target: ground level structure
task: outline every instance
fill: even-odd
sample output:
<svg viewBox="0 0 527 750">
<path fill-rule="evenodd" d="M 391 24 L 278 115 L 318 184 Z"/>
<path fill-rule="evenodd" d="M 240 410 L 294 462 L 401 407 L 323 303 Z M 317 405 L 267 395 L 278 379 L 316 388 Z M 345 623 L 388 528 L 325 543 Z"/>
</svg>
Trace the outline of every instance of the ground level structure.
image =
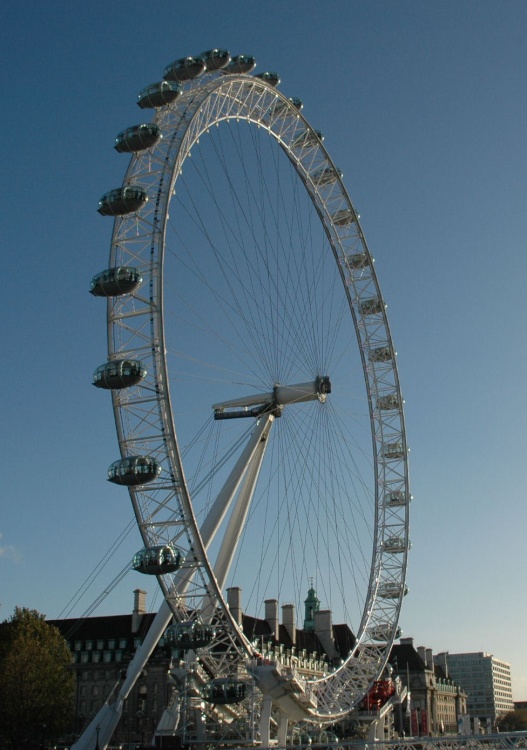
<svg viewBox="0 0 527 750">
<path fill-rule="evenodd" d="M 410 736 L 457 735 L 460 717 L 466 714 L 467 694 L 433 659 L 431 650 L 414 646 L 412 638 L 404 638 L 393 646 L 383 679 L 374 685 L 369 695 L 350 718 L 333 728 L 338 737 L 361 738 L 375 733 L 372 728 L 382 714 L 382 723 L 378 724 L 377 739 Z M 134 593 L 134 605 L 132 614 L 49 621 L 62 632 L 70 647 L 77 681 L 75 721 L 70 734 L 71 741 L 79 736 L 105 701 L 110 701 L 122 682 L 131 658 L 149 630 L 155 615 L 146 611 L 146 594 L 138 588 Z M 297 627 L 295 607 L 289 604 L 280 605 L 275 599 L 265 601 L 265 618 L 258 618 L 243 614 L 240 589 L 233 589 L 228 593 L 231 611 L 263 657 L 295 669 L 304 676 L 318 677 L 345 658 L 355 643 L 355 637 L 347 625 L 333 625 L 331 610 L 319 610 L 314 590 L 308 593 L 303 627 Z M 162 638 L 126 701 L 111 745 L 147 746 L 154 742 L 168 747 L 170 737 L 155 736 L 165 710 L 173 701 L 175 685 L 171 675 L 180 655 Z M 390 700 L 390 711 L 384 706 Z"/>
</svg>

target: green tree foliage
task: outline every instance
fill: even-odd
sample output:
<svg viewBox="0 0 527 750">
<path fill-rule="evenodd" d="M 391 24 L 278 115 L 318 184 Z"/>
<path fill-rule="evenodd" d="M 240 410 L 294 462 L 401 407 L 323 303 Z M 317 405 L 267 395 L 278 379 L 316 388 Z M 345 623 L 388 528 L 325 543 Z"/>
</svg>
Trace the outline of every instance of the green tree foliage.
<svg viewBox="0 0 527 750">
<path fill-rule="evenodd" d="M 61 734 L 70 729 L 74 707 L 75 679 L 71 666 L 71 655 L 66 642 L 58 630 L 45 622 L 45 616 L 34 610 L 17 607 L 12 617 L 0 624 L 0 743 L 13 749 L 43 746 L 59 738 Z"/>
<path fill-rule="evenodd" d="M 518 731 L 527 730 L 527 709 L 517 709 L 506 714 L 499 719 L 499 727 L 500 731 Z"/>
</svg>

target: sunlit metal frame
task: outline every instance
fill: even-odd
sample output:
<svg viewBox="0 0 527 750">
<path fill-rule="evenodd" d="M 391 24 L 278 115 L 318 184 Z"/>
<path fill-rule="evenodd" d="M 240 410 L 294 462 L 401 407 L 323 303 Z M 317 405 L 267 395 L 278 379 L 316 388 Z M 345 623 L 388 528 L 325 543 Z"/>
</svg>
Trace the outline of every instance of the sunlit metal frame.
<svg viewBox="0 0 527 750">
<path fill-rule="evenodd" d="M 108 298 L 108 359 L 139 358 L 148 374 L 138 386 L 111 392 L 121 456 L 150 455 L 164 468 L 160 476 L 148 485 L 128 488 L 145 547 L 168 543 L 178 547 L 186 564 L 176 575 L 160 577 L 160 583 L 176 619 L 188 619 L 185 595 L 211 597 L 219 606 L 228 643 L 225 653 L 235 654 L 259 683 L 261 676 L 253 659 L 253 648 L 230 613 L 219 582 L 206 553 L 207 544 L 196 521 L 180 455 L 172 413 L 163 329 L 163 275 L 164 245 L 170 200 L 185 160 L 209 128 L 228 120 L 244 120 L 266 130 L 289 157 L 307 190 L 323 224 L 341 274 L 357 336 L 369 403 L 376 485 L 376 515 L 369 587 L 355 650 L 338 670 L 313 683 L 297 679 L 297 703 L 307 717 L 329 722 L 349 713 L 382 671 L 395 635 L 403 596 L 409 543 L 409 504 L 408 461 L 403 406 L 393 344 L 376 273 L 356 213 L 337 170 L 319 137 L 293 103 L 267 83 L 250 75 L 226 75 L 219 70 L 188 82 L 177 101 L 156 111 L 154 120 L 163 138 L 151 148 L 133 155 L 122 185 L 142 186 L 149 199 L 137 213 L 115 217 L 109 265 L 139 268 L 144 282 L 133 294 Z M 401 554 L 390 552 L 385 542 L 395 536 L 403 541 Z M 208 666 L 221 675 L 223 666 L 211 659 Z M 320 180 L 323 169 L 335 179 Z M 389 598 L 378 594 L 391 590 Z M 381 630 L 386 638 L 377 640 Z"/>
</svg>

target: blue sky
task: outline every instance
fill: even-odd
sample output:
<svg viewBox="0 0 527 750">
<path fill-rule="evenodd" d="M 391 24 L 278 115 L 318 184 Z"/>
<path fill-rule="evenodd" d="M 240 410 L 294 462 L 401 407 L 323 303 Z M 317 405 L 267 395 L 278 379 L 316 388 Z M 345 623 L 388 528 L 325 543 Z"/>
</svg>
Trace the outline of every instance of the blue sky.
<svg viewBox="0 0 527 750">
<path fill-rule="evenodd" d="M 397 349 L 411 451 L 413 543 L 401 626 L 406 634 L 435 651 L 486 651 L 512 663 L 514 697 L 527 698 L 525 539 L 527 531 L 525 451 L 525 317 L 527 158 L 527 6 L 522 0 L 396 1 L 261 2 L 184 4 L 166 1 L 32 1 L 7 5 L 3 13 L 1 35 L 4 118 L 2 165 L 4 400 L 2 413 L 4 483 L 0 535 L 0 617 L 8 617 L 17 604 L 34 608 L 56 618 L 132 518 L 131 507 L 121 491 L 105 481 L 106 467 L 118 456 L 110 402 L 91 386 L 91 372 L 106 358 L 104 310 L 87 292 L 92 275 L 106 266 L 112 226 L 95 212 L 99 196 L 122 181 L 126 163 L 111 149 L 116 132 L 140 120 L 135 102 L 138 90 L 157 79 L 171 60 L 215 46 L 255 55 L 259 70 L 279 71 L 282 92 L 303 99 L 305 115 L 325 136 L 325 144 L 342 171 L 374 256 Z M 138 544 L 134 530 L 89 592 L 84 608 L 114 576 Z M 131 573 L 103 604 L 98 613 L 127 612 L 138 580 Z"/>
</svg>

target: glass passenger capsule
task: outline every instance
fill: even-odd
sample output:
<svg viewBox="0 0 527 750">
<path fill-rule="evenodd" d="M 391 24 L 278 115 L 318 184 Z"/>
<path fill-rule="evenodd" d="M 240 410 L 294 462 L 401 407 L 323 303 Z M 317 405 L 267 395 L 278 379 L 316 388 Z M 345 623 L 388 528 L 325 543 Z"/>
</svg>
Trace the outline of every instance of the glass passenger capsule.
<svg viewBox="0 0 527 750">
<path fill-rule="evenodd" d="M 145 109 L 150 109 L 159 108 L 170 104 L 180 96 L 182 88 L 176 81 L 163 81 L 152 84 L 141 90 L 138 96 L 137 103 L 140 108 Z"/>
<path fill-rule="evenodd" d="M 369 356 L 370 361 L 375 362 L 385 362 L 389 361 L 393 358 L 392 349 L 388 346 L 382 346 L 371 350 L 370 349 Z"/>
<path fill-rule="evenodd" d="M 339 169 L 330 166 L 326 166 L 318 170 L 311 175 L 311 179 L 317 186 L 321 187 L 327 185 L 334 184 L 338 178 L 343 178 L 343 172 Z"/>
<path fill-rule="evenodd" d="M 121 153 L 133 153 L 150 148 L 156 144 L 163 137 L 157 124 L 153 123 L 147 123 L 130 127 L 122 131 L 115 137 L 114 149 Z"/>
<path fill-rule="evenodd" d="M 363 315 L 372 315 L 382 313 L 384 306 L 382 302 L 379 298 L 375 297 L 375 298 L 366 299 L 360 303 L 360 310 Z"/>
<path fill-rule="evenodd" d="M 362 252 L 351 254 L 346 256 L 346 263 L 349 268 L 354 270 L 361 269 L 366 267 L 370 264 L 370 260 L 368 254 Z"/>
<path fill-rule="evenodd" d="M 163 76 L 164 80 L 182 82 L 194 79 L 206 71 L 206 65 L 205 60 L 201 57 L 185 57 L 176 60 L 168 65 L 165 69 Z"/>
<path fill-rule="evenodd" d="M 289 113 L 288 103 L 293 105 L 298 112 L 303 108 L 303 102 L 298 98 L 294 97 L 290 97 L 287 101 L 279 100 L 269 108 L 269 115 L 272 117 L 279 117 L 282 113 L 286 114 Z"/>
<path fill-rule="evenodd" d="M 231 59 L 229 51 L 224 49 L 213 49 L 201 53 L 200 56 L 205 62 L 207 71 L 213 71 L 225 68 L 230 63 Z"/>
<path fill-rule="evenodd" d="M 138 572 L 150 575 L 161 575 L 174 572 L 181 567 L 182 559 L 181 553 L 170 545 L 161 545 L 159 546 L 147 547 L 135 554 L 132 563 L 132 568 Z"/>
<path fill-rule="evenodd" d="M 393 626 L 387 623 L 380 623 L 380 624 L 373 626 L 368 629 L 368 634 L 371 639 L 380 642 L 384 642 L 390 639 L 392 635 Z M 401 630 L 399 626 L 395 629 L 394 638 L 396 639 L 400 638 L 401 634 Z"/>
<path fill-rule="evenodd" d="M 139 287 L 143 280 L 141 274 L 137 268 L 129 267 L 116 267 L 108 269 L 97 274 L 93 278 L 90 285 L 90 293 L 95 296 L 106 297 L 118 296 L 131 293 Z"/>
<path fill-rule="evenodd" d="M 225 71 L 226 73 L 239 74 L 246 74 L 251 72 L 256 66 L 256 61 L 253 56 L 243 55 L 239 55 L 232 58 L 230 63 L 226 66 Z"/>
<path fill-rule="evenodd" d="M 301 746 L 310 746 L 313 742 L 312 738 L 308 733 L 304 731 L 299 731 L 296 727 L 293 731 L 291 738 L 291 743 L 294 747 Z"/>
<path fill-rule="evenodd" d="M 212 625 L 203 623 L 198 620 L 191 620 L 177 623 L 168 627 L 165 633 L 165 643 L 171 647 L 186 650 L 192 650 L 209 645 L 215 637 L 215 629 Z"/>
<path fill-rule="evenodd" d="M 99 202 L 98 211 L 101 215 L 108 216 L 124 215 L 136 212 L 142 208 L 146 203 L 148 199 L 147 193 L 143 187 L 134 185 L 120 187 L 110 191 L 102 196 Z"/>
<path fill-rule="evenodd" d="M 383 550 L 393 554 L 402 553 L 406 550 L 406 545 L 404 539 L 400 537 L 394 536 L 389 537 L 383 542 L 382 547 Z"/>
<path fill-rule="evenodd" d="M 155 479 L 161 473 L 161 467 L 153 457 L 149 456 L 129 456 L 118 460 L 111 464 L 108 470 L 108 480 L 116 484 L 128 486 L 137 486 L 149 483 Z"/>
<path fill-rule="evenodd" d="M 390 443 L 385 445 L 383 450 L 383 454 L 386 459 L 399 459 L 404 457 L 404 452 L 402 443 Z"/>
<path fill-rule="evenodd" d="M 139 384 L 146 377 L 147 371 L 143 364 L 138 360 L 121 359 L 119 360 L 111 360 L 100 366 L 95 371 L 93 377 L 93 385 L 99 388 L 109 390 L 127 388 Z"/>
<path fill-rule="evenodd" d="M 315 744 L 319 744 L 324 745 L 328 748 L 338 743 L 338 736 L 333 732 L 324 729 L 319 732 L 314 738 Z"/>
<path fill-rule="evenodd" d="M 289 97 L 288 100 L 295 108 L 297 111 L 301 111 L 303 108 L 303 102 L 300 98 L 296 97 Z"/>
<path fill-rule="evenodd" d="M 389 492 L 386 498 L 386 505 L 393 507 L 405 506 L 407 503 L 407 495 L 405 491 L 399 490 L 393 490 Z"/>
<path fill-rule="evenodd" d="M 324 140 L 324 136 L 321 131 L 317 130 L 312 131 L 308 129 L 299 134 L 296 138 L 292 141 L 291 146 L 295 148 L 301 148 L 313 146 Z"/>
<path fill-rule="evenodd" d="M 394 393 L 381 396 L 379 396 L 377 400 L 377 405 L 379 409 L 384 410 L 395 410 L 401 408 L 401 403 L 398 394 Z"/>
<path fill-rule="evenodd" d="M 274 72 L 265 72 L 254 75 L 255 77 L 265 82 L 274 87 L 277 87 L 281 82 L 278 74 Z"/>
<path fill-rule="evenodd" d="M 408 588 L 402 584 L 397 582 L 386 582 L 379 585 L 378 594 L 381 598 L 386 599 L 394 599 L 399 598 L 401 594 L 404 596 L 408 593 Z"/>
<path fill-rule="evenodd" d="M 355 222 L 358 217 L 353 210 L 348 208 L 349 209 L 341 209 L 331 216 L 333 224 L 337 226 L 345 226 Z"/>
<path fill-rule="evenodd" d="M 246 685 L 243 681 L 233 678 L 216 678 L 204 686 L 202 693 L 203 699 L 208 702 L 221 705 L 234 704 L 241 702 L 245 698 L 246 692 Z"/>
</svg>

